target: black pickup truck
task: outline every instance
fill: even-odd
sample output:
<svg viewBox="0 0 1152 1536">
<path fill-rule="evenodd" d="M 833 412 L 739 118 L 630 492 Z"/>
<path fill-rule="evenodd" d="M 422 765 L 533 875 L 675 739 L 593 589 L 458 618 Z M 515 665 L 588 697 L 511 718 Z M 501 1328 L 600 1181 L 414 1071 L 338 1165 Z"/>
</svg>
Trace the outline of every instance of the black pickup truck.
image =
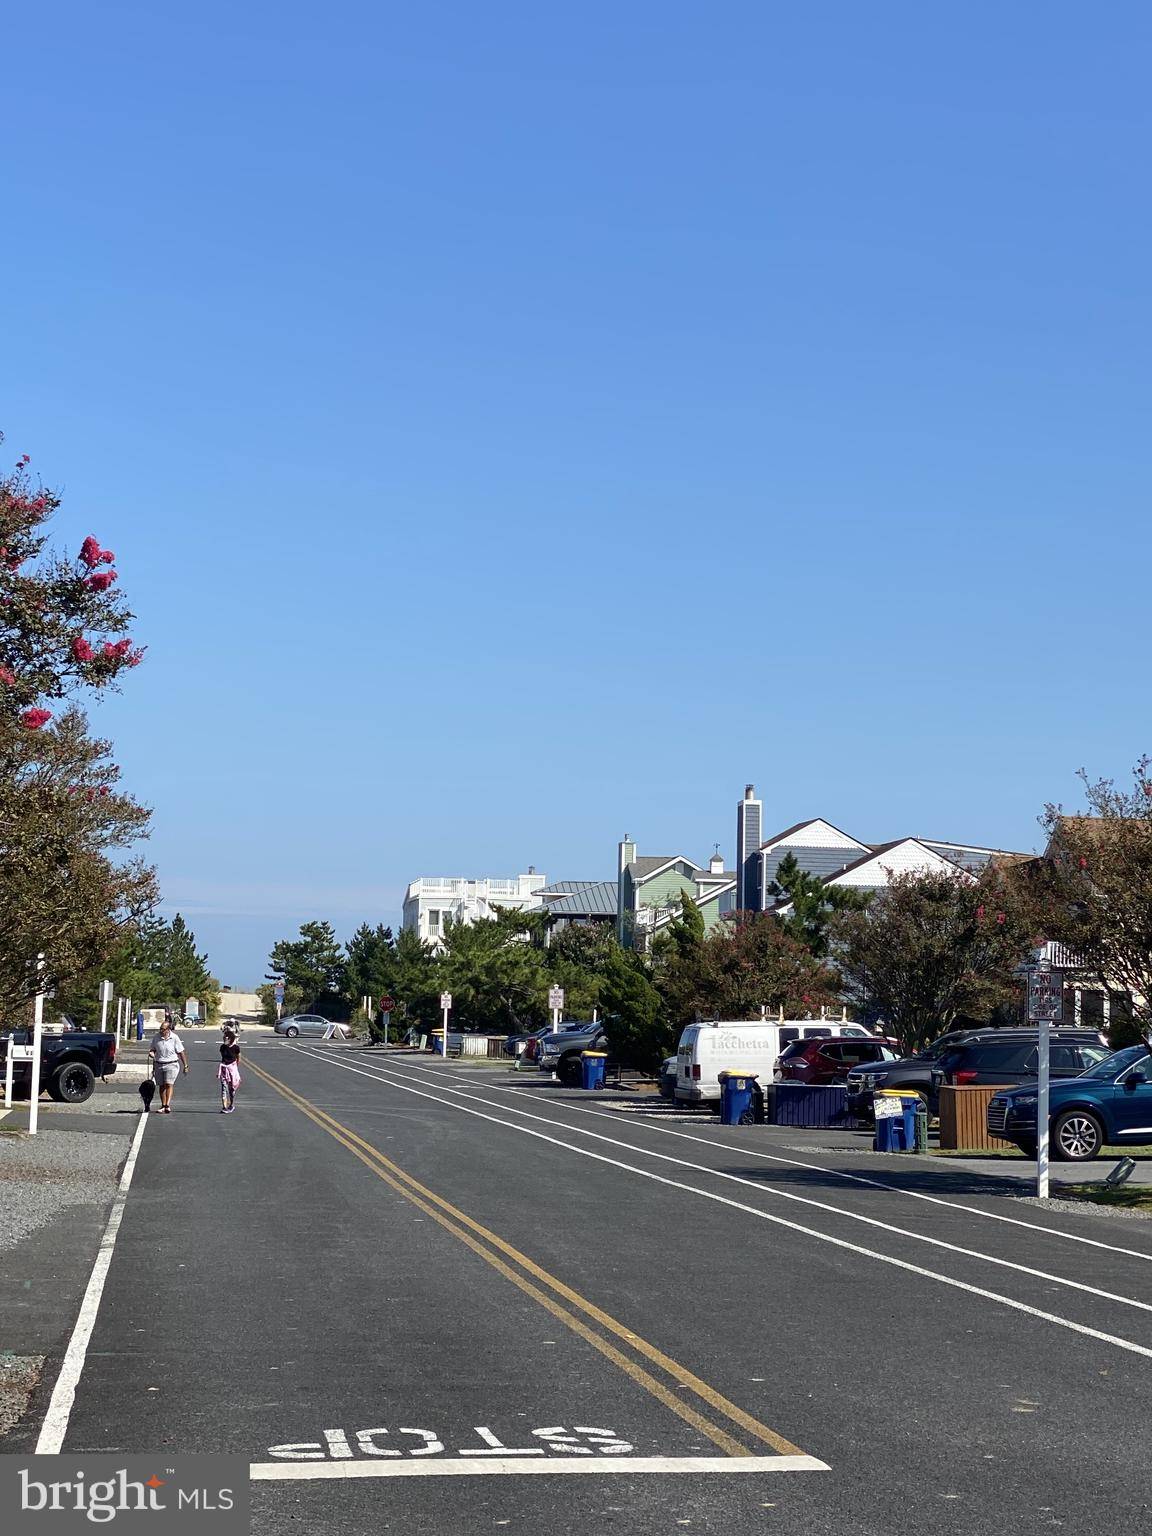
<svg viewBox="0 0 1152 1536">
<path fill-rule="evenodd" d="M 67 1029 L 61 1032 L 45 1030 L 41 1037 L 40 1068 L 41 1089 L 60 1102 L 79 1103 L 88 1099 L 94 1091 L 96 1077 L 107 1078 L 116 1072 L 116 1037 L 113 1033 Z M 27 1097 L 30 1090 L 32 1060 L 13 1059 L 13 1087 L 15 1096 Z M 18 1046 L 32 1044 L 32 1030 L 19 1029 L 0 1036 L 0 1073 L 6 1072 L 8 1047 L 13 1041 Z"/>
</svg>

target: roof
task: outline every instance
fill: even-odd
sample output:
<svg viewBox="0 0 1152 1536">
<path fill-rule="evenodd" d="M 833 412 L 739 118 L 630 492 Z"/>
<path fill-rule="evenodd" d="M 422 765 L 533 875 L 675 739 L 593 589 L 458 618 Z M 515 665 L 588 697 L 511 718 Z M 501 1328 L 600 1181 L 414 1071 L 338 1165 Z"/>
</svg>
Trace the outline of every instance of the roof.
<svg viewBox="0 0 1152 1536">
<path fill-rule="evenodd" d="M 948 860 L 942 855 L 915 838 L 900 838 L 873 847 L 858 858 L 848 863 L 840 870 L 826 877 L 824 883 L 828 885 L 836 884 L 849 874 L 873 862 L 880 863 L 882 855 L 895 849 L 913 845 L 923 851 L 929 858 L 950 871 L 971 877 L 969 872 Z"/>
<path fill-rule="evenodd" d="M 615 917 L 617 912 L 617 884 L 611 881 L 561 881 L 537 893 L 545 900 L 550 916 L 598 916 Z"/>
<path fill-rule="evenodd" d="M 626 867 L 632 870 L 634 878 L 638 877 L 642 880 L 648 878 L 667 866 L 677 862 L 682 862 L 690 866 L 693 871 L 700 872 L 702 868 L 692 860 L 683 855 L 664 855 L 662 856 L 638 856 Z"/>
<path fill-rule="evenodd" d="M 793 837 L 798 833 L 808 828 L 819 826 L 827 827 L 840 838 L 857 848 L 863 849 L 868 846 L 823 818 L 814 817 L 803 820 L 780 832 L 760 845 L 761 849 L 771 848 Z"/>
</svg>

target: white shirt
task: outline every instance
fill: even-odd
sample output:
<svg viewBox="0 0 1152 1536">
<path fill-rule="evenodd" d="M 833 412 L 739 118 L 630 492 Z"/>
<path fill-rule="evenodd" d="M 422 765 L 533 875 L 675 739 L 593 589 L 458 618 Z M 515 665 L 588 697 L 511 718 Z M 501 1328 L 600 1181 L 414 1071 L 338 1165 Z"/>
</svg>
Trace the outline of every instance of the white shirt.
<svg viewBox="0 0 1152 1536">
<path fill-rule="evenodd" d="M 184 1048 L 182 1040 L 175 1031 L 171 1031 L 166 1038 L 158 1032 L 154 1037 L 151 1044 L 151 1050 L 158 1065 L 168 1065 L 177 1064 L 180 1055 L 184 1054 Z"/>
</svg>

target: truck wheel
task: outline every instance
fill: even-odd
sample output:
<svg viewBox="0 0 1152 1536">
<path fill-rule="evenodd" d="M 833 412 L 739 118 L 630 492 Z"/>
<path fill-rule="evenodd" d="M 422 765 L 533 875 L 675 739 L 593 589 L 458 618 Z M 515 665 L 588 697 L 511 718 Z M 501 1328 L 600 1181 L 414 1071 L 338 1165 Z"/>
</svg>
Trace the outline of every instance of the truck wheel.
<svg viewBox="0 0 1152 1536">
<path fill-rule="evenodd" d="M 51 1097 L 58 1102 L 79 1103 L 86 1101 L 93 1093 L 95 1085 L 95 1076 L 91 1068 L 83 1062 L 75 1061 L 66 1063 L 55 1072 L 49 1081 L 48 1090 Z"/>
</svg>

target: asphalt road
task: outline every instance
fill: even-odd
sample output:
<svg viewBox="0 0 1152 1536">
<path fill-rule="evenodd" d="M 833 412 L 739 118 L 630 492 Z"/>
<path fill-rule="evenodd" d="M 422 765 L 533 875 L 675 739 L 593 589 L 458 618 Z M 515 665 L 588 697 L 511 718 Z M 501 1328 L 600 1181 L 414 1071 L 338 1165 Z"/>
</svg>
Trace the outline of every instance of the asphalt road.
<svg viewBox="0 0 1152 1536">
<path fill-rule="evenodd" d="M 776 1531 L 796 1536 L 1144 1529 L 1149 1508 L 1140 1442 L 1152 1403 L 1152 1229 L 1140 1221 L 1036 1209 L 963 1175 L 846 1152 L 795 1151 L 796 1133 L 650 1121 L 589 1096 L 415 1057 L 389 1058 L 328 1044 L 253 1043 L 237 1114 L 221 1117 L 205 1046 L 167 1116 L 150 1118 L 62 1446 L 66 1450 L 239 1451 L 252 1462 L 255 1531 L 361 1533 Z"/>
</svg>

